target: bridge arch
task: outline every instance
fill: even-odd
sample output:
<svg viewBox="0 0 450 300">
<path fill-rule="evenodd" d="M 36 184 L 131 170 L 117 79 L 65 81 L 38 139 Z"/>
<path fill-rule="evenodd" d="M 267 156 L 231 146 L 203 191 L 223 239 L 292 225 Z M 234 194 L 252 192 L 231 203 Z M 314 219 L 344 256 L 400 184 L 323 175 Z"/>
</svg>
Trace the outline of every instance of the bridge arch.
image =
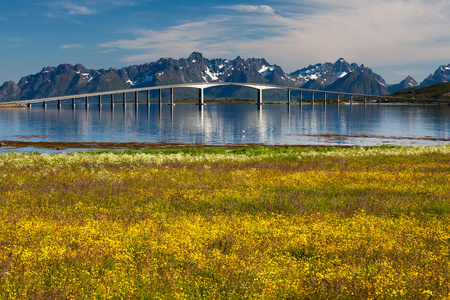
<svg viewBox="0 0 450 300">
<path fill-rule="evenodd" d="M 199 100 L 198 104 L 203 106 L 204 102 L 204 90 L 207 89 L 219 86 L 237 86 L 251 88 L 257 90 L 257 104 L 262 104 L 262 91 L 269 89 L 287 89 L 290 95 L 291 87 L 285 87 L 273 85 L 261 84 L 246 83 L 224 82 L 218 83 L 210 83 L 192 84 L 188 84 L 180 85 L 177 87 L 194 88 L 199 89 Z"/>
</svg>

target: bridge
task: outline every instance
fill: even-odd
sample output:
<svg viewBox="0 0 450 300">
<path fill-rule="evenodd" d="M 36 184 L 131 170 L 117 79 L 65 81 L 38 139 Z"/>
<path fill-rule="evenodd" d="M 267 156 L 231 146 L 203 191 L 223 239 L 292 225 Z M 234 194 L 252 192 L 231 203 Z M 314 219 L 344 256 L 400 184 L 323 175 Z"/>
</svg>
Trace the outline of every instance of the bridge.
<svg viewBox="0 0 450 300">
<path fill-rule="evenodd" d="M 369 101 L 374 101 L 381 105 L 381 101 L 392 103 L 395 105 L 396 101 L 407 101 L 409 105 L 411 102 L 434 103 L 445 103 L 447 102 L 434 99 L 418 99 L 387 96 L 361 94 L 298 88 L 266 84 L 226 82 L 217 82 L 213 83 L 189 83 L 127 89 L 83 94 L 62 96 L 27 100 L 21 100 L 5 102 L 0 103 L 1 104 L 25 104 L 30 107 L 33 103 L 42 103 L 45 108 L 48 102 L 57 101 L 59 109 L 62 105 L 62 101 L 67 100 L 71 100 L 74 107 L 76 99 L 85 99 L 85 106 L 89 106 L 89 100 L 92 98 L 97 99 L 99 107 L 106 100 L 110 101 L 111 105 L 114 105 L 116 95 L 122 95 L 122 101 L 124 105 L 127 103 L 127 94 L 134 93 L 133 101 L 137 104 L 141 93 L 145 92 L 147 105 L 151 102 L 150 93 L 153 89 L 158 91 L 158 103 L 162 105 L 162 90 L 169 90 L 169 104 L 174 106 L 174 89 L 181 88 L 190 88 L 198 90 L 198 105 L 204 105 L 204 90 L 209 88 L 221 86 L 235 86 L 251 88 L 257 90 L 257 97 L 256 101 L 258 105 L 263 105 L 263 91 L 272 89 L 279 90 L 283 90 L 287 91 L 286 104 L 292 104 L 291 91 L 299 91 L 298 103 L 302 104 L 303 101 L 309 101 L 314 104 L 317 95 L 322 93 L 322 99 L 325 106 L 330 95 L 335 95 L 338 105 L 344 96 L 348 98 L 351 105 L 357 99 L 365 104 Z M 304 96 L 305 91 L 310 94 L 310 98 L 305 100 Z"/>
</svg>

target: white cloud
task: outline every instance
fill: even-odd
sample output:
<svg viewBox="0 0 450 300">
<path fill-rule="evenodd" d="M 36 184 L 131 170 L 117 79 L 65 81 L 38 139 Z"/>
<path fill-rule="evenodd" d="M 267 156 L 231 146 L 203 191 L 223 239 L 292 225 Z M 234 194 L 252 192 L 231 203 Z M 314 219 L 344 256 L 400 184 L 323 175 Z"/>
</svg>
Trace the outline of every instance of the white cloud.
<svg viewBox="0 0 450 300">
<path fill-rule="evenodd" d="M 67 3 L 64 7 L 69 10 L 69 14 L 72 15 L 88 15 L 96 13 L 92 10 L 85 6 L 76 5 L 71 3 Z"/>
<path fill-rule="evenodd" d="M 422 74 L 423 71 L 419 69 L 401 69 L 403 70 L 395 71 L 394 70 L 394 74 L 399 75 L 403 77 L 412 76 L 420 74 Z"/>
<path fill-rule="evenodd" d="M 2 46 L 0 47 L 8 49 L 19 48 L 26 45 L 28 42 L 28 41 L 22 38 L 14 37 L 1 37 L 0 40 Z"/>
<path fill-rule="evenodd" d="M 201 51 L 206 54 L 211 53 L 225 54 L 226 53 L 221 46 L 228 43 L 228 34 L 231 30 L 226 27 L 222 27 L 217 25 L 227 23 L 227 18 L 216 20 L 210 20 L 188 23 L 171 27 L 164 31 L 154 31 L 150 30 L 135 32 L 138 38 L 132 39 L 126 39 L 107 43 L 99 44 L 98 47 L 109 49 L 119 49 L 131 51 L 143 51 L 144 53 L 129 55 L 125 56 L 121 61 L 132 62 L 147 61 L 151 59 L 156 59 L 166 55 L 168 53 L 173 56 L 185 56 L 191 51 L 196 50 Z M 211 43 L 207 43 L 208 39 Z"/>
<path fill-rule="evenodd" d="M 88 8 L 88 6 L 77 3 L 73 3 L 69 1 L 55 1 L 50 3 L 43 3 L 48 9 L 44 12 L 44 16 L 48 18 L 60 18 L 63 14 L 76 15 L 88 15 L 95 14 L 95 10 Z"/>
<path fill-rule="evenodd" d="M 391 64 L 403 64 L 432 58 L 446 60 L 450 58 L 450 44 L 442 41 L 450 41 L 450 1 L 410 0 L 352 0 L 336 2 L 335 0 L 317 0 L 312 7 L 305 8 L 301 1 L 279 1 L 275 9 L 266 5 L 242 5 L 220 6 L 216 14 L 196 22 L 188 22 L 158 31 L 152 30 L 140 30 L 133 33 L 135 37 L 106 43 L 98 44 L 102 48 L 123 50 L 125 54 L 122 60 L 128 62 L 140 62 L 165 56 L 184 57 L 194 50 L 202 52 L 209 57 L 229 56 L 264 57 L 282 66 L 288 72 L 310 63 L 330 61 L 343 57 L 348 60 L 372 66 L 385 66 Z M 230 10 L 239 11 L 238 15 L 226 13 Z"/>
<path fill-rule="evenodd" d="M 272 7 L 265 5 L 232 5 L 230 6 L 218 6 L 217 8 L 234 10 L 242 12 L 254 12 L 261 13 L 274 14 L 275 12 Z"/>
<path fill-rule="evenodd" d="M 97 14 L 106 10 L 111 9 L 116 7 L 127 6 L 133 6 L 137 4 L 133 1 L 129 0 L 98 0 L 94 1 L 88 0 L 84 0 L 74 1 L 69 0 L 65 1 L 55 1 L 48 3 L 44 3 L 45 6 L 50 7 L 53 11 L 47 11 L 44 15 L 48 17 L 53 17 L 61 15 L 61 9 L 65 14 L 74 15 L 88 15 Z"/>
<path fill-rule="evenodd" d="M 66 45 L 62 45 L 61 48 L 64 49 L 69 49 L 84 48 L 84 45 L 80 44 L 64 44 Z"/>
</svg>

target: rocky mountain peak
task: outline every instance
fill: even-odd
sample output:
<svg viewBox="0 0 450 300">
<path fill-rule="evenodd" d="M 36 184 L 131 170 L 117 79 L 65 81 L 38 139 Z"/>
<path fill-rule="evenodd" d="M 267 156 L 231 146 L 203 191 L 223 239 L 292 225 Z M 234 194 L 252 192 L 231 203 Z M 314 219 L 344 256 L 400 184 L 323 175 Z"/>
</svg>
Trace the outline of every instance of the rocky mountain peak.
<svg viewBox="0 0 450 300">
<path fill-rule="evenodd" d="M 51 66 L 46 66 L 48 67 L 44 67 L 41 71 L 40 74 L 43 74 L 53 72 L 55 69 L 55 67 Z"/>
<path fill-rule="evenodd" d="M 211 60 L 205 57 L 199 52 L 194 52 L 186 59 L 162 58 L 155 62 L 114 69 L 88 70 L 81 64 L 72 65 L 68 64 L 61 64 L 56 67 L 44 67 L 40 73 L 23 77 L 18 84 L 7 82 L 0 87 L 0 101 L 20 99 L 28 99 L 77 94 L 130 88 L 194 82 L 246 82 L 339 91 L 382 95 L 392 91 L 418 86 L 417 82 L 409 76 L 398 85 L 387 85 L 382 77 L 363 65 L 347 62 L 343 57 L 332 63 L 318 63 L 298 70 L 290 74 L 285 73 L 281 67 L 270 63 L 264 58 L 252 58 L 244 59 L 239 56 L 233 60 L 217 58 Z M 450 78 L 450 64 L 441 66 L 421 84 L 426 85 L 442 82 L 448 82 Z M 248 94 L 248 91 L 240 94 L 239 89 L 231 87 L 223 87 L 213 96 L 222 97 L 237 97 Z"/>
<path fill-rule="evenodd" d="M 354 64 L 349 64 L 349 63 L 344 60 L 346 59 L 341 58 L 335 62 L 332 66 L 332 69 L 333 75 L 338 76 L 339 78 L 343 77 L 348 74 L 358 69 L 358 68 L 357 64 L 353 63 Z"/>
<path fill-rule="evenodd" d="M 411 86 L 417 86 L 420 84 L 411 76 L 409 75 L 400 83 L 404 82 L 410 85 Z"/>
<path fill-rule="evenodd" d="M 189 63 L 195 63 L 206 64 L 204 63 L 208 60 L 202 55 L 204 54 L 197 52 L 193 52 L 189 57 L 188 59 Z"/>
<path fill-rule="evenodd" d="M 442 65 L 433 73 L 435 74 L 430 74 L 420 85 L 421 87 L 425 87 L 434 84 L 446 82 L 450 82 L 450 64 L 446 65 Z"/>
<path fill-rule="evenodd" d="M 87 71 L 87 69 L 81 64 L 76 64 L 73 68 L 74 71 L 80 73 L 86 73 Z"/>
<path fill-rule="evenodd" d="M 20 94 L 20 88 L 17 84 L 12 81 L 6 81 L 0 88 L 0 98 L 13 97 L 17 98 Z"/>
<path fill-rule="evenodd" d="M 239 64 L 244 64 L 245 62 L 245 60 L 239 56 L 238 55 L 234 61 L 236 65 Z"/>
<path fill-rule="evenodd" d="M 445 65 L 441 65 L 438 70 L 442 72 L 445 72 L 450 69 L 450 64 L 446 66 Z"/>
<path fill-rule="evenodd" d="M 348 63 L 344 58 L 340 58 L 334 63 L 327 62 L 308 66 L 308 67 L 296 71 L 290 74 L 292 76 L 299 80 L 304 82 L 304 87 L 315 89 L 327 89 L 331 87 L 338 89 L 355 89 L 350 87 L 344 88 L 333 85 L 336 81 L 349 75 L 356 71 L 369 77 L 363 79 L 368 80 L 367 78 L 372 78 L 375 83 L 371 87 L 367 86 L 366 90 L 367 94 L 371 91 L 378 93 L 386 90 L 381 87 L 372 88 L 377 84 L 381 85 L 385 85 L 384 79 L 380 76 L 374 73 L 371 69 L 367 68 L 363 65 L 359 66 L 355 63 Z M 353 76 L 353 80 L 362 80 L 363 77 Z"/>
<path fill-rule="evenodd" d="M 388 86 L 388 92 L 390 93 L 394 93 L 401 90 L 417 87 L 419 86 L 419 83 L 412 77 L 408 75 L 405 79 L 398 84 Z"/>
<path fill-rule="evenodd" d="M 69 72 L 73 71 L 73 66 L 69 64 L 60 64 L 55 70 L 57 74 L 65 74 Z"/>
</svg>

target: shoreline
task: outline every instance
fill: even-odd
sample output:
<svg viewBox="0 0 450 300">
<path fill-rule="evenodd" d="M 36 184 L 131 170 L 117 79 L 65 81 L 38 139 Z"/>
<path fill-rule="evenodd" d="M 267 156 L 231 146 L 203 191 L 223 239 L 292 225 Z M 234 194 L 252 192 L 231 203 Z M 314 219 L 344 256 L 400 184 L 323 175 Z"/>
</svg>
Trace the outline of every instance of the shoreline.
<svg viewBox="0 0 450 300">
<path fill-rule="evenodd" d="M 304 149 L 325 148 L 360 148 L 368 146 L 377 147 L 384 145 L 350 145 L 306 144 L 280 144 L 272 145 L 261 143 L 231 144 L 216 145 L 208 144 L 171 143 L 164 143 L 160 142 L 156 143 L 148 142 L 61 142 L 6 140 L 0 140 L 0 150 L 7 148 L 13 150 L 23 148 L 29 148 L 55 150 L 57 151 L 62 150 L 78 149 L 95 150 L 110 150 L 114 151 L 121 150 L 164 150 L 188 148 L 207 149 L 230 149 L 228 150 L 250 147 L 281 148 L 300 148 Z M 417 140 L 439 142 L 450 142 L 450 139 L 428 138 L 393 137 L 369 136 L 353 136 L 331 135 L 319 135 L 317 136 L 330 138 L 337 137 L 342 137 L 365 138 Z M 393 145 L 387 144 L 390 146 L 402 146 L 400 145 Z M 408 146 L 419 146 L 412 144 Z"/>
<path fill-rule="evenodd" d="M 7 140 L 3 141 L 0 141 L 0 149 L 5 148 L 19 149 L 20 148 L 30 148 L 56 150 L 81 149 L 87 149 L 92 150 L 94 149 L 103 150 L 155 150 L 191 148 L 204 149 L 208 148 L 221 149 L 234 149 L 250 147 L 258 147 L 275 148 L 279 147 L 286 148 L 300 148 L 309 149 L 330 147 L 343 148 L 363 147 L 361 146 L 339 145 L 269 145 L 260 143 L 238 144 L 212 145 L 175 143 L 148 143 L 130 142 L 126 143 L 112 142 L 43 142 L 21 141 L 16 141 Z"/>
<path fill-rule="evenodd" d="M 232 144 L 206 144 L 184 143 L 148 142 L 70 142 L 48 141 L 34 141 L 12 140 L 0 140 L 0 150 L 3 148 L 17 149 L 24 148 L 29 148 L 55 150 L 84 149 L 95 150 L 153 150 L 174 149 L 191 148 L 204 149 L 208 148 L 217 149 L 233 149 L 249 147 L 284 148 L 300 148 L 307 149 L 331 147 L 340 148 L 359 148 L 367 146 L 376 146 L 378 145 L 347 145 L 325 144 L 274 144 L 254 143 Z M 306 134 L 303 136 L 314 137 L 318 137 L 331 139 L 338 138 L 352 138 L 388 140 L 402 140 L 419 141 L 442 142 L 450 143 L 450 138 L 416 137 L 381 136 L 375 135 L 352 135 L 330 134 L 324 134 L 318 135 Z M 43 137 L 41 136 L 16 136 L 25 139 Z M 409 146 L 418 146 L 413 143 Z M 385 145 L 384 143 L 378 146 Z"/>
<path fill-rule="evenodd" d="M 27 107 L 27 105 L 23 103 L 14 103 L 4 104 L 0 103 L 0 109 L 3 108 L 22 108 Z"/>
</svg>

